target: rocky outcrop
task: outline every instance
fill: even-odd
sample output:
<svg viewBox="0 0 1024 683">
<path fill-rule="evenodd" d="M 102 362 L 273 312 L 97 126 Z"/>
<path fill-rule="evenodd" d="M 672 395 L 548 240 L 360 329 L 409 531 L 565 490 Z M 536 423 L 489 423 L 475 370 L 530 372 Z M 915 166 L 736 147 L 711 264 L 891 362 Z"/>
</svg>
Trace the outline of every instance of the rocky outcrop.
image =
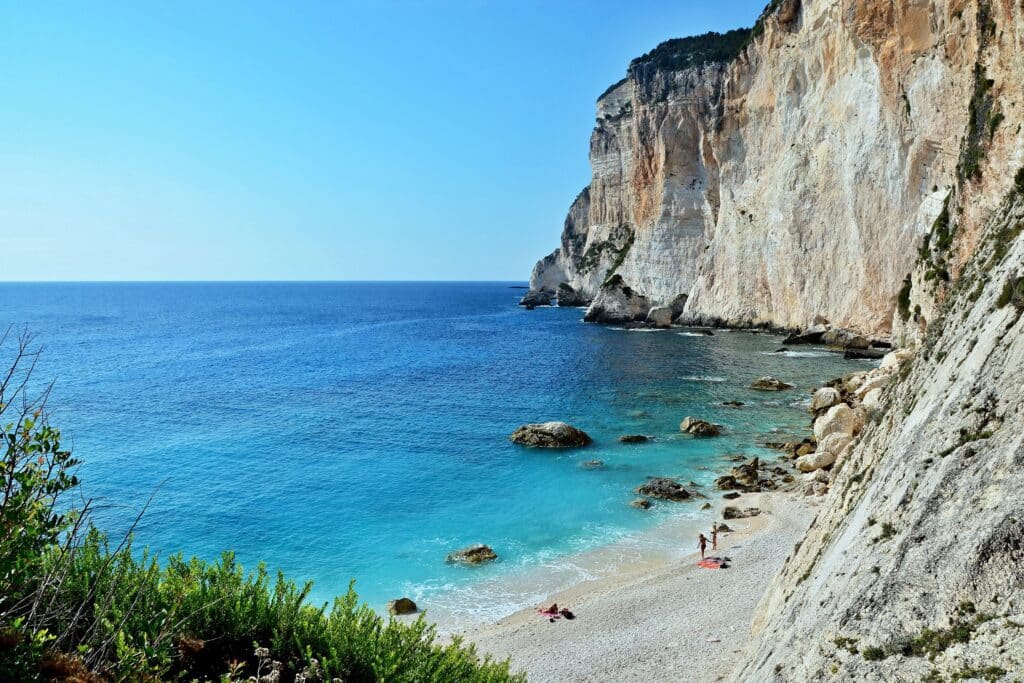
<svg viewBox="0 0 1024 683">
<path fill-rule="evenodd" d="M 519 427 L 509 437 L 512 442 L 524 446 L 544 448 L 572 448 L 586 446 L 593 442 L 591 437 L 585 432 L 566 423 L 554 421 L 554 422 L 527 424 Z"/>
<path fill-rule="evenodd" d="M 622 443 L 632 444 L 645 443 L 651 439 L 645 435 L 635 434 L 632 435 L 623 435 L 618 437 L 618 441 Z"/>
<path fill-rule="evenodd" d="M 656 306 L 649 310 L 646 318 L 646 322 L 653 327 L 662 328 L 670 328 L 673 317 L 672 307 L 668 306 Z"/>
<path fill-rule="evenodd" d="M 614 275 L 603 284 L 593 302 L 587 311 L 584 318 L 587 322 L 610 323 L 626 323 L 645 320 L 650 307 L 648 299 L 627 285 L 621 276 Z"/>
<path fill-rule="evenodd" d="M 643 496 L 673 501 L 682 501 L 690 499 L 693 495 L 683 487 L 680 483 L 668 478 L 658 477 L 660 478 L 653 478 L 636 489 L 636 493 Z"/>
<path fill-rule="evenodd" d="M 793 388 L 795 386 L 770 376 L 764 376 L 751 383 L 750 388 L 762 391 L 780 391 Z"/>
<path fill-rule="evenodd" d="M 577 307 L 588 306 L 590 302 L 578 292 L 565 282 L 558 283 L 557 296 L 557 305 L 561 307 Z"/>
<path fill-rule="evenodd" d="M 476 544 L 453 552 L 447 556 L 446 561 L 452 564 L 460 564 L 477 565 L 493 561 L 497 559 L 497 555 L 490 546 L 482 544 Z"/>
<path fill-rule="evenodd" d="M 545 289 L 541 289 L 537 290 L 531 289 L 520 300 L 519 305 L 531 310 L 538 306 L 547 306 L 551 305 L 553 295 L 552 291 Z"/>
<path fill-rule="evenodd" d="M 687 416 L 680 424 L 680 431 L 699 437 L 710 437 L 717 436 L 721 433 L 719 426 L 704 420 Z"/>
</svg>

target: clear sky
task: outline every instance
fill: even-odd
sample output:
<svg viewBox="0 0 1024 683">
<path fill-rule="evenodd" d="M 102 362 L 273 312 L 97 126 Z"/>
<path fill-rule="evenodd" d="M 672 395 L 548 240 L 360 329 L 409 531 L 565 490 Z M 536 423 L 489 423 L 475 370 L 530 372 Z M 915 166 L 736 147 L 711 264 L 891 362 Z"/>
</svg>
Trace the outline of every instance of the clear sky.
<svg viewBox="0 0 1024 683">
<path fill-rule="evenodd" d="M 588 144 L 596 96 L 624 75 L 628 62 L 668 38 L 751 25 L 765 1 L 624 0 L 612 2 L 570 0 L 365 2 L 137 2 L 0 3 L 0 280 L 526 279 L 535 260 L 555 247 L 568 204 L 589 179 Z"/>
</svg>

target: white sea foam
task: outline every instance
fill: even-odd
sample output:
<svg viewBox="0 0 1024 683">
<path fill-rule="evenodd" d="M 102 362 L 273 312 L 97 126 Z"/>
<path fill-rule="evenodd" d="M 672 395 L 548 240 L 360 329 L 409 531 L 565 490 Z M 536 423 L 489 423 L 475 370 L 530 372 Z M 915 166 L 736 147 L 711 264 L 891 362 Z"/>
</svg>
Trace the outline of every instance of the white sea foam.
<svg viewBox="0 0 1024 683">
<path fill-rule="evenodd" d="M 717 383 L 726 381 L 725 377 L 711 376 L 686 376 L 679 378 L 683 381 L 706 382 L 710 382 Z"/>
<path fill-rule="evenodd" d="M 713 336 L 704 333 L 692 332 L 684 331 L 682 332 L 675 333 L 681 336 L 694 337 L 700 337 Z"/>
<path fill-rule="evenodd" d="M 767 351 L 759 352 L 763 355 L 777 356 L 791 358 L 802 358 L 825 357 L 835 356 L 836 352 L 826 351 L 791 351 L 784 351 L 786 352 Z"/>
</svg>

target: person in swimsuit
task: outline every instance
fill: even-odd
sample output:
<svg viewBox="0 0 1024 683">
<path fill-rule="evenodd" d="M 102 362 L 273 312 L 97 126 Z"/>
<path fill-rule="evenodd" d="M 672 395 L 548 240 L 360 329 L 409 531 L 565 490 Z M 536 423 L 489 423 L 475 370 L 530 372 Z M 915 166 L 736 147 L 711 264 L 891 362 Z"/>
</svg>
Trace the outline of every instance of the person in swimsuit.
<svg viewBox="0 0 1024 683">
<path fill-rule="evenodd" d="M 702 532 L 698 539 L 698 544 L 701 555 L 701 559 L 704 559 L 705 555 L 706 548 L 708 540 Z"/>
</svg>

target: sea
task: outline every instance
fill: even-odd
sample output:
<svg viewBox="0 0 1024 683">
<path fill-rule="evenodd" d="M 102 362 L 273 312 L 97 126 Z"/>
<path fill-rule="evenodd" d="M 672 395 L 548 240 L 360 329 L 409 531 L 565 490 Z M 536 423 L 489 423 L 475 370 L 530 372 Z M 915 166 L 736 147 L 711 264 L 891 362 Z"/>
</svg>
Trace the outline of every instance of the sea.
<svg viewBox="0 0 1024 683">
<path fill-rule="evenodd" d="M 336 283 L 0 283 L 0 323 L 31 332 L 42 351 L 33 378 L 36 391 L 51 382 L 50 417 L 79 458 L 83 498 L 95 501 L 94 523 L 116 536 L 134 526 L 134 543 L 165 558 L 178 552 L 214 561 L 228 549 L 249 569 L 261 562 L 301 582 L 312 580 L 311 601 L 324 604 L 354 585 L 362 600 L 381 611 L 389 599 L 406 596 L 453 629 L 497 619 L 569 586 L 654 557 L 676 562 L 695 549 L 695 535 L 713 520 L 702 504 L 721 495 L 711 485 L 737 455 L 775 459 L 780 455 L 762 444 L 807 435 L 809 392 L 827 379 L 872 365 L 821 348 L 800 346 L 780 354 L 781 336 L 750 331 L 632 330 L 583 323 L 581 309 L 544 307 L 529 312 L 517 305 L 523 283 L 507 282 Z M 527 449 L 507 439 L 519 424 L 553 420 L 567 421 L 592 435 L 593 445 L 575 450 Z M 674 477 L 708 498 L 635 509 L 635 489 L 652 476 Z M 486 566 L 468 567 L 445 563 L 447 553 L 473 543 L 488 543 L 500 557 Z M 689 414 L 723 425 L 722 437 L 699 439 L 680 432 L 678 423 Z M 767 374 L 797 385 L 787 392 L 750 391 L 750 381 Z M 647 434 L 649 443 L 622 444 L 623 434 Z M 5 362 L 13 349 L 10 338 L 0 352 Z"/>
</svg>

